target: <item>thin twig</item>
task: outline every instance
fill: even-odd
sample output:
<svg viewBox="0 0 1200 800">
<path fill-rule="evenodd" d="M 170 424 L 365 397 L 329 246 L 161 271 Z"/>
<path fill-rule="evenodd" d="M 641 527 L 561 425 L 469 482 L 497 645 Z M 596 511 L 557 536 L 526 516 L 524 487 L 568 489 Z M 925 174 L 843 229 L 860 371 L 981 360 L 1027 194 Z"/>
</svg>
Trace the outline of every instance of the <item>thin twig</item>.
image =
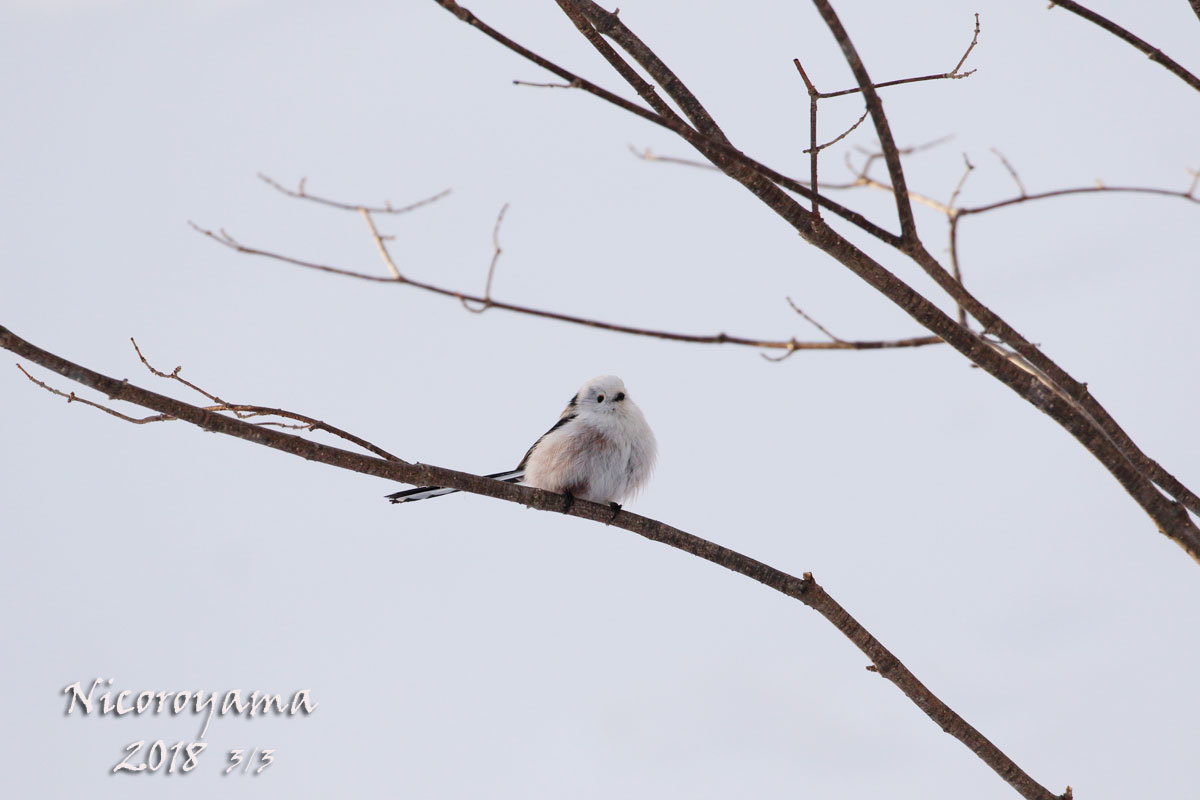
<svg viewBox="0 0 1200 800">
<path fill-rule="evenodd" d="M 228 406 L 228 403 L 221 398 L 209 393 L 195 384 L 183 378 L 180 374 L 183 366 L 176 366 L 172 372 L 168 373 L 157 369 L 150 364 L 143 354 L 134 338 L 130 336 L 130 341 L 141 363 L 153 374 L 158 377 L 176 381 L 200 394 L 214 403 L 223 406 Z"/>
<path fill-rule="evenodd" d="M 868 111 L 864 111 L 860 118 L 841 134 L 828 142 L 820 145 L 815 148 L 818 151 L 823 150 L 840 141 L 851 133 L 865 121 L 869 113 Z M 802 152 L 809 153 L 809 149 Z"/>
<path fill-rule="evenodd" d="M 213 402 L 206 410 L 216 412 L 231 412 L 239 419 L 263 416 L 272 416 L 295 420 L 296 425 L 274 421 L 263 421 L 255 424 L 314 431 L 320 430 L 342 438 L 388 460 L 400 460 L 376 445 L 320 420 L 282 409 L 255 405 L 229 403 L 216 395 L 185 379 L 180 374 L 182 367 L 177 365 L 170 373 L 159 370 L 150 364 L 133 337 L 131 342 L 140 361 L 151 373 L 160 378 L 177 381 Z M 75 399 L 125 419 L 130 419 L 113 410 L 79 398 Z M 138 424 L 146 422 L 169 421 L 171 417 L 139 419 Z"/>
<path fill-rule="evenodd" d="M 640 150 L 630 143 L 627 146 L 631 153 L 640 159 L 647 161 L 678 164 L 707 170 L 716 172 L 720 172 L 713 164 L 692 159 L 668 156 L 663 156 L 656 154 L 647 147 Z"/>
<path fill-rule="evenodd" d="M 956 206 L 957 200 L 969 176 L 975 168 L 968 158 L 967 153 L 963 153 L 965 168 L 963 173 L 946 204 L 945 210 L 949 223 L 949 254 L 952 272 L 955 280 L 961 285 L 963 281 L 957 249 L 957 228 L 959 215 Z M 968 317 L 966 309 L 962 302 L 955 298 L 958 323 L 966 329 L 968 326 Z"/>
<path fill-rule="evenodd" d="M 491 293 L 494 273 L 502 251 L 499 239 L 499 231 L 509 205 L 506 201 L 499 212 L 492 232 L 493 254 L 489 267 L 486 280 L 483 304 L 478 308 L 474 308 L 464 301 L 463 306 L 473 313 L 481 313 L 492 306 Z"/>
<path fill-rule="evenodd" d="M 999 159 L 1016 184 L 1022 197 L 1028 196 L 1024 185 L 1015 169 L 1005 156 L 994 146 L 991 150 Z"/>
<path fill-rule="evenodd" d="M 346 210 L 356 211 L 362 209 L 372 213 L 403 214 L 437 201 L 451 193 L 451 189 L 448 188 L 434 195 L 401 207 L 393 207 L 388 201 L 382 206 L 373 206 L 351 205 L 310 195 L 306 191 L 306 179 L 301 179 L 296 190 L 289 189 L 265 174 L 257 173 L 260 179 L 277 190 L 292 197 L 306 199 L 319 203 Z"/>
<path fill-rule="evenodd" d="M 101 404 L 78 396 L 73 392 L 67 393 L 50 386 L 44 382 L 35 378 L 19 364 L 14 365 L 31 381 L 38 386 L 54 395 L 65 398 L 68 403 L 77 402 L 95 408 L 120 419 L 138 425 L 154 422 L 175 419 L 167 414 L 157 414 L 141 418 L 131 417 Z"/>
<path fill-rule="evenodd" d="M 268 257 L 273 258 L 307 268 L 364 280 L 386 283 L 408 283 L 406 279 L 389 276 L 382 276 L 352 271 L 340 268 L 283 256 L 254 248 L 243 244 L 235 239 L 223 228 L 216 232 L 201 227 L 189 220 L 187 224 L 199 233 L 224 246 L 241 253 Z"/>
<path fill-rule="evenodd" d="M 795 312 L 835 342 L 842 342 L 843 340 L 832 333 L 820 323 L 795 304 L 791 297 L 785 297 L 786 301 Z"/>
<path fill-rule="evenodd" d="M 980 31 L 979 13 L 975 13 L 975 24 L 973 37 L 966 51 L 952 70 L 945 73 L 927 75 L 919 77 L 894 80 L 881 83 L 873 84 L 874 90 L 899 85 L 933 80 L 950 79 L 960 79 L 968 77 L 978 71 L 974 69 L 964 72 L 959 72 L 966 60 L 977 44 Z M 821 99 L 836 97 L 860 92 L 864 89 L 860 86 L 838 91 L 820 94 Z"/>
<path fill-rule="evenodd" d="M 538 88 L 550 88 L 577 89 L 581 88 L 580 84 L 575 81 L 564 83 L 542 82 L 532 82 L 515 79 L 512 81 L 513 85 Z"/>
<path fill-rule="evenodd" d="M 406 281 L 393 260 L 383 238 L 379 233 L 369 211 L 359 206 L 357 210 L 365 222 L 378 252 L 386 267 L 396 281 Z"/>
<path fill-rule="evenodd" d="M 1195 183 L 1188 190 L 1180 191 L 1148 187 L 1110 186 L 1104 185 L 1063 189 L 1024 195 L 980 206 L 962 208 L 958 209 L 958 214 L 962 216 L 981 213 L 1017 204 L 1051 198 L 1080 194 L 1113 193 L 1124 193 L 1145 194 L 1178 198 L 1194 203 L 1200 204 L 1200 198 L 1194 194 Z"/>
<path fill-rule="evenodd" d="M 967 154 L 963 153 L 962 155 L 965 167 L 964 171 L 944 207 L 947 214 L 953 214 L 956 202 L 969 176 L 976 167 L 971 163 Z"/>
</svg>

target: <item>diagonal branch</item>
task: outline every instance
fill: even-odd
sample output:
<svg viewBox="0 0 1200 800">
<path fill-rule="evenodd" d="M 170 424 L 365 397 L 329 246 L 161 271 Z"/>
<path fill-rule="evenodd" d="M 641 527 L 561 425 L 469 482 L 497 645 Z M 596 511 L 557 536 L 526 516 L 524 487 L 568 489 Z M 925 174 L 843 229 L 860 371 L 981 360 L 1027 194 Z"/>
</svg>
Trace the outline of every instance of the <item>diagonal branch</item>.
<svg viewBox="0 0 1200 800">
<path fill-rule="evenodd" d="M 680 134 L 724 172 L 732 176 L 752 192 L 759 193 L 774 188 L 769 177 L 763 175 L 761 171 L 739 159 L 729 158 L 728 151 L 737 152 L 711 120 L 710 115 L 686 86 L 656 55 L 638 41 L 629 45 L 628 52 L 663 88 L 671 98 L 704 128 L 713 131 L 712 136 L 701 133 L 686 125 L 681 125 Z M 657 101 L 655 107 L 662 118 L 681 122 L 658 97 L 653 88 L 602 38 L 595 25 L 600 25 L 611 31 L 626 31 L 619 19 L 588 0 L 555 0 L 589 43 L 640 96 Z M 803 234 L 811 229 L 813 219 L 806 212 L 793 222 Z"/>
<path fill-rule="evenodd" d="M 1071 0 L 1051 0 L 1050 9 L 1058 6 L 1091 22 L 1129 44 L 1148 56 L 1150 60 L 1159 64 L 1177 76 L 1194 89 L 1200 92 L 1200 78 L 1187 70 L 1160 50 L 1129 31 L 1097 13 Z M 1197 0 L 1189 0 L 1197 11 L 1197 15 L 1200 16 L 1200 8 L 1197 4 Z"/>
<path fill-rule="evenodd" d="M 477 29 L 498 43 L 565 80 L 572 85 L 643 119 L 672 131 L 698 149 L 708 148 L 746 170 L 754 171 L 810 199 L 815 193 L 812 189 L 783 175 L 733 148 L 708 139 L 674 115 L 665 117 L 625 99 L 569 71 L 528 49 L 486 24 L 470 11 L 453 0 L 434 0 L 461 21 Z M 858 212 L 851 210 L 827 197 L 818 195 L 820 205 L 876 238 L 890 245 L 899 247 L 902 241 L 899 236 L 877 225 Z"/>
<path fill-rule="evenodd" d="M 434 466 L 380 459 L 313 442 L 301 437 L 261 427 L 182 402 L 103 375 L 41 349 L 0 326 L 0 346 L 43 367 L 121 401 L 130 402 L 164 415 L 189 422 L 205 430 L 232 436 L 335 467 L 415 485 L 438 485 L 613 525 L 696 556 L 757 581 L 816 610 L 868 657 L 873 670 L 896 686 L 936 724 L 965 745 L 1026 798 L 1054 800 L 1054 796 L 1031 777 L 993 743 L 929 690 L 902 662 L 860 624 L 807 573 L 799 579 L 749 557 L 656 520 L 621 510 L 614 516 L 609 506 L 578 500 L 564 508 L 562 495 Z"/>
<path fill-rule="evenodd" d="M 746 187 L 808 242 L 833 257 L 927 328 L 1035 407 L 1052 417 L 1104 466 L 1165 534 L 1200 562 L 1200 531 L 1179 501 L 1163 496 L 1158 486 L 1189 505 L 1195 497 L 1153 462 L 1143 457 L 1111 417 L 1086 391 L 1086 386 L 1074 380 L 1009 325 L 969 293 L 923 246 L 909 223 L 898 246 L 922 267 L 947 293 L 984 325 L 984 332 L 996 335 L 1024 361 L 1016 361 L 1010 353 L 951 319 L 940 308 L 801 206 L 775 182 L 775 177 L 749 165 L 745 159 L 726 159 L 727 150 L 685 126 L 669 126 L 728 175 Z M 889 166 L 899 167 L 899 156 L 877 97 L 862 64 L 826 0 L 814 0 L 825 16 L 864 90 Z M 911 224 L 911 211 L 901 169 L 893 169 L 893 189 Z M 475 27 L 485 27 L 477 18 L 450 0 L 435 0 Z M 529 52 L 494 31 L 488 35 L 521 53 Z"/>
</svg>

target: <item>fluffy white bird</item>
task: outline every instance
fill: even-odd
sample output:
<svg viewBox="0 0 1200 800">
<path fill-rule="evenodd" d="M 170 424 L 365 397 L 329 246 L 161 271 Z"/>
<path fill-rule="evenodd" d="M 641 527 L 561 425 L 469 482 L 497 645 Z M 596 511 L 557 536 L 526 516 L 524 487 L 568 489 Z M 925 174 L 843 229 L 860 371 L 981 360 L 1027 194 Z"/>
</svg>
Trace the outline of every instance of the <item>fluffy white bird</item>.
<svg viewBox="0 0 1200 800">
<path fill-rule="evenodd" d="M 618 506 L 619 501 L 636 493 L 649 478 L 656 456 L 656 441 L 640 409 L 627 394 L 623 382 L 616 376 L 607 375 L 594 378 L 583 385 L 570 401 L 555 424 L 535 442 L 515 469 L 487 476 L 501 481 L 524 484 L 581 499 Z M 387 495 L 393 503 L 409 502 L 452 493 L 460 490 L 440 487 L 421 487 Z"/>
</svg>

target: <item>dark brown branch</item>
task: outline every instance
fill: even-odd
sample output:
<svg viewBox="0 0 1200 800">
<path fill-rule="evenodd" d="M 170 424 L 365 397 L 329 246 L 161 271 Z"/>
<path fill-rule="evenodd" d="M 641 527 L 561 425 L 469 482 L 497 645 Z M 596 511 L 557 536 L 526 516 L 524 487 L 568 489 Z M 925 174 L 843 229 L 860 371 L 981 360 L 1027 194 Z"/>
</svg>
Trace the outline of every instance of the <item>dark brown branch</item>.
<svg viewBox="0 0 1200 800">
<path fill-rule="evenodd" d="M 812 199 L 812 212 L 814 216 L 819 216 L 819 206 L 816 199 L 816 194 L 819 188 L 818 177 L 818 162 L 820 149 L 817 145 L 817 123 L 820 94 L 806 73 L 799 58 L 794 58 L 793 63 L 804 83 L 809 97 L 809 134 L 810 146 L 804 152 L 810 155 L 810 171 L 809 186 L 813 189 L 814 195 Z"/>
<path fill-rule="evenodd" d="M 403 277 L 374 275 L 303 260 L 246 245 L 234 239 L 226 231 L 214 232 L 190 223 L 194 229 L 216 242 L 240 253 L 258 256 L 306 268 L 368 281 L 404 285 L 468 303 L 548 319 L 616 332 L 653 338 L 699 344 L 726 344 L 773 350 L 872 350 L 917 347 L 941 343 L 941 339 L 935 335 L 894 340 L 857 340 L 841 342 L 819 342 L 799 341 L 794 338 L 786 340 L 754 339 L 721 333 L 710 335 L 694 335 L 623 325 L 498 301 L 493 298 L 458 291 Z M 390 258 L 381 239 L 376 232 L 376 240 L 386 260 Z"/>
<path fill-rule="evenodd" d="M 1160 530 L 1182 545 L 1193 558 L 1200 558 L 1200 531 L 1177 502 L 1165 501 L 1147 478 L 1194 510 L 1200 507 L 1199 499 L 1157 464 L 1144 455 L 1086 389 L 972 295 L 929 254 L 916 236 L 915 228 L 907 227 L 900 245 L 952 298 L 1017 351 L 1006 356 L 984 340 L 985 351 L 944 333 L 940 310 L 833 232 L 821 227 L 814 234 L 805 228 L 812 221 L 795 213 L 793 204 L 775 194 L 773 190 L 728 169 L 722 170 L 748 187 L 811 242 L 824 249 L 931 330 L 1052 417 L 1089 449 L 1156 522 Z M 863 88 L 894 180 L 893 185 L 903 220 L 908 197 L 896 150 L 881 107 L 854 49 L 827 3 L 816 1 Z M 1013 370 L 1036 376 L 1037 385 L 1023 389 Z M 1043 401 L 1047 390 L 1070 408 L 1061 409 Z M 995 362 L 989 366 L 977 357 L 983 353 L 1003 360 L 1003 366 Z M 689 136 L 681 135 L 712 160 L 712 156 Z"/>
<path fill-rule="evenodd" d="M 846 30 L 828 0 L 813 0 L 817 9 L 842 51 L 843 56 L 851 70 L 865 99 L 884 157 L 894 191 L 894 197 L 901 229 L 901 250 L 916 245 L 919 241 L 899 152 L 879 96 L 868 72 Z"/>
<path fill-rule="evenodd" d="M 569 4 L 580 11 L 600 33 L 611 38 L 636 61 L 644 67 L 650 75 L 679 106 L 700 133 L 715 142 L 728 147 L 732 144 L 712 117 L 695 96 L 669 67 L 626 26 L 616 13 L 611 13 L 590 0 L 570 0 Z"/>
<path fill-rule="evenodd" d="M 1047 389 L 1057 396 L 1062 390 L 1081 411 L 1075 421 L 1055 418 L 1096 456 L 1150 515 L 1162 531 L 1182 545 L 1195 558 L 1200 551 L 1200 532 L 1178 505 L 1159 497 L 1156 489 L 1143 483 L 1146 477 L 1196 513 L 1200 513 L 1200 498 L 1143 453 L 1085 388 L 970 293 L 921 245 L 912 222 L 911 209 L 896 146 L 878 97 L 852 44 L 826 0 L 814 0 L 838 41 L 865 95 L 891 175 L 904 236 L 897 237 L 856 213 L 820 196 L 821 204 L 877 238 L 906 252 L 944 290 L 988 331 L 994 332 L 1055 385 L 1019 393 L 1033 404 L 1042 407 L 1035 394 Z M 797 216 L 771 197 L 774 189 L 753 179 L 762 175 L 791 191 L 810 198 L 813 190 L 766 167 L 732 148 L 700 136 L 696 130 L 674 118 L 661 116 L 610 93 L 541 57 L 491 28 L 452 0 L 436 0 L 441 6 L 504 46 L 591 93 L 638 116 L 674 131 L 710 159 L 727 159 L 740 169 L 735 172 L 719 162 L 724 172 L 752 190 L 804 235 L 803 225 L 811 224 L 812 214 Z M 885 287 L 885 283 L 867 276 L 878 268 L 842 262 L 938 335 L 947 338 L 932 322 L 937 314 L 928 308 L 918 309 L 907 299 L 916 294 L 904 283 L 901 297 Z M 1097 426 L 1108 442 L 1095 442 L 1076 425 L 1080 421 Z M 955 347 L 981 366 L 971 355 L 977 349 L 963 340 Z M 1110 443 L 1119 448 L 1115 459 L 1102 453 Z M 1124 466 L 1114 462 L 1122 460 L 1138 474 L 1130 476 Z M 819 245 L 818 236 L 809 241 Z M 1006 365 L 1022 371 L 1004 359 Z"/>
<path fill-rule="evenodd" d="M 901 249 L 918 263 L 950 296 L 967 308 L 968 312 L 1016 352 L 1010 355 L 948 317 L 936 305 L 803 208 L 777 185 L 739 159 L 725 159 L 726 150 L 715 151 L 715 143 L 700 136 L 689 126 L 669 126 L 736 181 L 742 184 L 809 242 L 836 259 L 936 335 L 1057 422 L 1095 456 L 1155 522 L 1160 531 L 1180 545 L 1191 556 L 1200 561 L 1200 530 L 1180 504 L 1162 495 L 1147 471 L 1159 465 L 1136 460 L 1139 453 L 1120 429 L 1103 408 L 1073 379 L 970 293 L 924 248 L 911 225 L 911 211 L 895 145 L 876 93 L 848 37 L 825 0 L 814 0 L 840 44 L 865 94 L 892 175 L 897 202 L 909 211 Z M 1186 503 L 1195 498 L 1178 481 L 1157 484 Z M 463 20 L 480 27 L 478 19 L 450 0 L 437 0 Z M 512 41 L 498 34 L 489 34 L 502 43 Z M 601 50 L 611 60 L 615 54 Z"/>
<path fill-rule="evenodd" d="M 684 137 L 729 176 L 750 190 L 808 241 L 834 257 L 963 354 L 1054 419 L 1097 458 L 1156 523 L 1159 530 L 1177 542 L 1191 556 L 1200 562 L 1200 531 L 1180 503 L 1163 497 L 1147 471 L 1159 466 L 1145 458 L 1098 402 L 1036 347 L 970 294 L 922 245 L 914 227 L 899 156 L 879 99 L 852 44 L 827 0 L 814 0 L 864 91 L 892 178 L 904 233 L 902 248 L 953 298 L 984 323 L 984 332 L 992 331 L 1016 351 L 1010 354 L 953 322 L 939 308 L 797 204 L 773 183 L 763 183 L 761 173 L 748 173 L 714 157 L 712 152 L 689 136 Z M 1183 496 L 1159 484 L 1185 503 L 1197 498 L 1175 481 Z M 978 315 L 990 317 L 990 325 Z M 1165 479 L 1175 479 L 1164 471 Z"/>
<path fill-rule="evenodd" d="M 686 552 L 753 579 L 816 610 L 865 654 L 880 675 L 894 684 L 937 725 L 964 744 L 1026 797 L 1041 800 L 1053 800 L 1053 795 L 1034 780 L 994 744 L 938 698 L 807 573 L 799 579 L 756 560 L 666 524 L 622 510 L 615 515 L 607 505 L 577 500 L 564 510 L 562 495 L 434 466 L 380 459 L 332 447 L 208 411 L 103 375 L 40 349 L 0 326 L 0 346 L 21 357 L 117 400 L 129 402 L 214 432 L 232 436 L 335 467 L 413 485 L 438 485 L 605 523 Z"/>
<path fill-rule="evenodd" d="M 755 171 L 806 198 L 811 198 L 813 190 L 801 183 L 793 180 L 754 160 L 732 147 L 707 139 L 672 113 L 672 117 L 665 117 L 616 95 L 538 55 L 487 25 L 475 15 L 452 0 L 434 0 L 461 21 L 477 29 L 498 43 L 583 90 L 643 119 L 672 131 L 697 148 L 708 147 L 746 169 Z M 900 237 L 868 220 L 865 216 L 823 196 L 818 196 L 820 205 L 886 244 L 899 247 L 901 243 Z"/>
<path fill-rule="evenodd" d="M 576 4 L 566 0 L 555 0 L 560 8 L 576 26 L 577 29 L 589 42 L 618 72 L 621 76 L 654 111 L 660 119 L 666 120 L 696 133 L 658 94 L 655 88 L 624 62 L 610 45 L 605 42 L 591 21 L 579 9 Z"/>
<path fill-rule="evenodd" d="M 1200 0 L 1187 0 L 1198 18 L 1200 20 Z"/>
<path fill-rule="evenodd" d="M 1148 56 L 1150 60 L 1159 64 L 1177 76 L 1194 89 L 1200 92 L 1200 78 L 1188 71 L 1157 48 L 1125 29 L 1093 11 L 1070 0 L 1051 0 L 1050 9 L 1058 6 L 1091 22 L 1131 45 Z"/>
</svg>

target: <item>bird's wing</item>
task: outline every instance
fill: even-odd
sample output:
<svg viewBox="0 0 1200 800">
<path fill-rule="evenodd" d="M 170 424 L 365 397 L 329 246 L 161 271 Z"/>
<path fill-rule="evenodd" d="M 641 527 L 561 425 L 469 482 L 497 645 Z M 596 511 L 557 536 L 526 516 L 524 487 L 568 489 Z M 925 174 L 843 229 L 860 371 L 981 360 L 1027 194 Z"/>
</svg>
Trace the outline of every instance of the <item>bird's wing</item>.
<svg viewBox="0 0 1200 800">
<path fill-rule="evenodd" d="M 577 418 L 578 414 L 573 409 L 573 402 L 563 413 L 557 422 L 531 446 L 524 456 L 516 469 L 522 471 L 526 468 L 528 461 L 533 453 L 547 436 L 559 429 L 573 420 Z"/>
</svg>

